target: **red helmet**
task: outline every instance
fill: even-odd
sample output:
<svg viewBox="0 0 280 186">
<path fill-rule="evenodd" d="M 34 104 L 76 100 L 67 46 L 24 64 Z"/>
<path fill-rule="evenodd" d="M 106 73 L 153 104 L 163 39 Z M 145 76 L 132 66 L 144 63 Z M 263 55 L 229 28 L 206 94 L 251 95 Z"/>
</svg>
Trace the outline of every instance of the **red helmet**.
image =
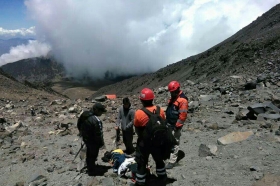
<svg viewBox="0 0 280 186">
<path fill-rule="evenodd" d="M 140 98 L 139 96 L 140 100 L 153 100 L 155 96 L 154 95 L 153 91 L 152 90 L 148 88 L 144 88 L 144 90 L 143 88 L 140 94 Z"/>
<path fill-rule="evenodd" d="M 179 82 L 175 81 L 171 81 L 168 86 L 168 89 L 171 93 L 172 92 L 178 89 L 179 87 L 180 89 L 180 85 Z"/>
</svg>

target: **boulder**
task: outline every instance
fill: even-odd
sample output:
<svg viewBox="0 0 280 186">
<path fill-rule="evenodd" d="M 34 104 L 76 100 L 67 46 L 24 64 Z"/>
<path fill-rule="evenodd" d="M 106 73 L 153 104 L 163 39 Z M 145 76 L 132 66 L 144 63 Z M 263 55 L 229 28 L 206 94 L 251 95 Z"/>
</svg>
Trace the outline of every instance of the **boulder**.
<svg viewBox="0 0 280 186">
<path fill-rule="evenodd" d="M 259 75 L 258 75 L 257 80 L 258 84 L 260 82 L 262 82 L 266 81 L 267 77 L 267 75 L 265 74 L 261 74 Z"/>
<path fill-rule="evenodd" d="M 199 148 L 199 155 L 200 157 L 215 156 L 217 152 L 218 148 L 216 145 L 209 145 L 201 144 Z"/>
<path fill-rule="evenodd" d="M 214 100 L 218 99 L 219 95 L 200 95 L 199 98 L 200 101 L 207 101 Z"/>
<path fill-rule="evenodd" d="M 240 110 L 236 115 L 235 118 L 237 121 L 242 120 L 246 120 L 247 118 L 247 114 L 250 112 L 246 109 L 244 109 Z"/>
<path fill-rule="evenodd" d="M 268 174 L 266 175 L 260 180 L 253 184 L 252 186 L 279 186 L 280 184 L 280 175 L 276 175 Z"/>
<path fill-rule="evenodd" d="M 258 115 L 261 117 L 267 119 L 272 119 L 276 120 L 280 119 L 280 114 L 267 114 L 263 113 Z"/>
<path fill-rule="evenodd" d="M 199 104 L 199 102 L 197 101 L 191 101 L 188 106 L 189 106 L 188 111 L 189 113 L 193 113 L 197 108 L 198 110 Z"/>
<path fill-rule="evenodd" d="M 162 87 L 158 88 L 158 89 L 157 93 L 160 94 L 165 93 L 166 92 L 166 88 L 165 87 Z"/>
<path fill-rule="evenodd" d="M 244 87 L 245 90 L 251 90 L 256 89 L 257 85 L 257 83 L 255 82 L 249 82 L 245 84 Z"/>
<path fill-rule="evenodd" d="M 77 107 L 73 106 L 75 107 L 70 107 L 68 110 L 69 113 L 77 113 L 78 111 Z"/>
<path fill-rule="evenodd" d="M 187 84 L 190 85 L 195 85 L 195 83 L 194 82 L 190 80 L 186 80 Z"/>
<path fill-rule="evenodd" d="M 245 132 L 234 132 L 226 135 L 222 137 L 217 140 L 217 143 L 221 145 L 225 145 L 237 142 L 242 141 L 247 139 L 254 134 L 253 131 L 247 131 Z"/>
<path fill-rule="evenodd" d="M 7 110 L 15 108 L 14 107 L 14 105 L 12 104 L 7 104 L 5 107 Z"/>
<path fill-rule="evenodd" d="M 257 82 L 256 89 L 260 90 L 265 88 L 265 84 L 262 82 L 258 83 Z"/>
<path fill-rule="evenodd" d="M 99 102 L 103 102 L 107 100 L 107 96 L 105 95 L 104 95 L 94 98 L 94 100 Z"/>
<path fill-rule="evenodd" d="M 241 76 L 233 75 L 229 77 L 232 77 L 230 78 L 237 79 L 242 79 L 244 77 Z"/>
<path fill-rule="evenodd" d="M 259 114 L 264 113 L 268 111 L 280 112 L 280 109 L 276 106 L 271 103 L 273 102 L 266 102 L 262 103 L 257 103 L 252 105 L 248 107 L 248 110 L 253 112 L 253 113 L 258 115 Z"/>
<path fill-rule="evenodd" d="M 40 116 L 36 117 L 35 120 L 36 122 L 40 122 L 44 121 L 44 117 Z"/>
<path fill-rule="evenodd" d="M 2 116 L 0 114 L 0 123 L 6 123 L 6 119 Z"/>
<path fill-rule="evenodd" d="M 62 104 L 62 100 L 55 100 L 51 102 L 50 105 L 61 105 Z"/>
<path fill-rule="evenodd" d="M 16 130 L 20 127 L 22 126 L 22 122 L 20 121 L 15 124 L 11 126 L 7 127 L 5 127 L 5 130 L 9 132 L 10 133 L 11 133 Z"/>
</svg>

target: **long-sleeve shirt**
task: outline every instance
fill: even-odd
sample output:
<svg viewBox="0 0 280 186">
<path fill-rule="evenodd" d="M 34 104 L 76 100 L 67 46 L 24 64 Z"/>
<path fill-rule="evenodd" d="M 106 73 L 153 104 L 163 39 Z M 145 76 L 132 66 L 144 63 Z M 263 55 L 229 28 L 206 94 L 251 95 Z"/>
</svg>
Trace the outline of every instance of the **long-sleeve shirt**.
<svg viewBox="0 0 280 186">
<path fill-rule="evenodd" d="M 148 121 L 149 121 L 149 116 L 142 110 L 140 109 L 136 111 L 134 121 L 134 125 L 136 128 L 139 127 L 145 127 Z M 151 107 L 147 107 L 145 108 L 152 112 L 158 108 L 155 106 L 149 106 Z M 165 115 L 164 110 L 163 111 L 160 107 L 160 116 L 164 119 L 165 119 Z"/>
<path fill-rule="evenodd" d="M 135 112 L 135 110 L 130 107 L 131 108 L 125 109 L 124 109 L 122 105 L 118 110 L 118 114 L 116 126 L 120 127 L 122 130 L 126 130 L 130 128 L 132 129 L 133 125 L 134 118 Z"/>
<path fill-rule="evenodd" d="M 176 124 L 183 125 L 187 117 L 188 105 L 188 101 L 186 97 L 182 91 L 181 91 L 176 99 L 172 101 L 170 98 L 169 103 L 166 112 L 166 116 L 167 122 L 173 126 L 178 125 Z"/>
</svg>

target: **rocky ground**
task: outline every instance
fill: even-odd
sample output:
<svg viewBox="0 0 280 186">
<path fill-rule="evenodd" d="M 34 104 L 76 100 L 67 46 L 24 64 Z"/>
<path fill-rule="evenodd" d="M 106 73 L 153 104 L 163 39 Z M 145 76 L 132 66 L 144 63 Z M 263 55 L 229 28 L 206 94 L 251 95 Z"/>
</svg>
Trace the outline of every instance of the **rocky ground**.
<svg viewBox="0 0 280 186">
<path fill-rule="evenodd" d="M 280 185 L 280 114 L 280 60 L 279 56 L 280 52 L 279 44 L 280 40 L 280 5 L 277 5 L 255 21 L 225 41 L 198 55 L 193 56 L 168 66 L 154 73 L 131 78 L 116 84 L 99 89 L 94 96 L 90 96 L 95 90 L 72 87 L 57 84 L 57 90 L 67 91 L 68 98 L 63 97 L 59 94 L 52 94 L 26 86 L 8 77 L 0 70 L 0 185 L 10 186 L 45 185 L 63 186 L 68 185 L 76 186 L 81 185 L 103 185 L 108 186 L 131 185 L 131 181 L 123 178 L 119 178 L 114 174 L 108 164 L 101 161 L 104 151 L 114 149 L 116 110 L 121 104 L 122 97 L 126 94 L 132 101 L 133 107 L 137 109 L 141 108 L 137 93 L 144 87 L 153 88 L 156 94 L 155 104 L 165 107 L 169 96 L 165 86 L 172 80 L 177 80 L 181 82 L 181 87 L 189 99 L 189 111 L 188 118 L 184 127 L 181 142 L 181 150 L 185 152 L 185 156 L 174 169 L 168 171 L 167 185 L 175 185 L 202 186 L 206 185 L 221 186 L 233 185 L 248 186 L 273 186 Z M 80 140 L 77 135 L 78 131 L 76 127 L 77 119 L 81 112 L 90 108 L 96 100 L 102 102 L 108 107 L 108 112 L 101 117 L 104 124 L 104 133 L 106 148 L 101 150 L 98 159 L 98 164 L 108 169 L 104 174 L 93 178 L 89 177 L 83 172 L 78 171 L 84 158 L 83 153 L 73 161 L 76 153 L 80 147 Z M 110 93 L 117 93 L 117 99 L 109 100 L 105 96 L 95 97 Z M 149 163 L 152 167 L 152 174 L 155 168 L 152 158 Z M 31 108 L 35 109 L 35 116 L 31 116 Z"/>
<path fill-rule="evenodd" d="M 195 83 L 187 80 L 182 86 L 182 90 L 189 96 L 189 115 L 183 130 L 181 145 L 181 150 L 185 152 L 185 156 L 174 169 L 168 171 L 168 185 L 213 185 L 217 186 L 232 185 L 250 186 L 255 185 L 268 185 L 272 182 L 280 184 L 279 170 L 280 162 L 280 133 L 279 129 L 280 123 L 279 109 L 280 105 L 280 73 L 263 73 L 256 77 L 233 76 L 202 83 Z M 121 103 L 122 97 L 112 100 L 105 99 L 103 95 L 94 100 L 82 99 L 49 98 L 39 99 L 35 102 L 22 100 L 12 101 L 3 97 L 0 101 L 0 124 L 1 128 L 0 137 L 1 156 L 0 169 L 0 185 L 14 186 L 20 185 L 131 185 L 131 181 L 123 178 L 118 178 L 112 171 L 108 164 L 101 161 L 103 153 L 114 148 L 115 131 L 113 129 L 116 117 L 116 110 Z M 101 150 L 98 159 L 98 164 L 105 166 L 109 169 L 103 176 L 89 177 L 83 172 L 76 171 L 80 161 L 80 156 L 73 162 L 76 153 L 80 147 L 80 141 L 77 135 L 76 121 L 81 112 L 90 108 L 94 101 L 102 101 L 108 108 L 108 112 L 101 117 L 104 124 L 104 133 L 106 148 Z M 155 103 L 165 108 L 169 95 L 164 86 L 155 90 L 156 94 Z M 141 108 L 137 95 L 128 95 L 136 109 Z M 31 116 L 30 108 L 35 108 L 36 116 Z M 220 138 L 231 133 L 235 133 L 232 137 Z M 152 159 L 149 164 L 154 164 Z"/>
</svg>

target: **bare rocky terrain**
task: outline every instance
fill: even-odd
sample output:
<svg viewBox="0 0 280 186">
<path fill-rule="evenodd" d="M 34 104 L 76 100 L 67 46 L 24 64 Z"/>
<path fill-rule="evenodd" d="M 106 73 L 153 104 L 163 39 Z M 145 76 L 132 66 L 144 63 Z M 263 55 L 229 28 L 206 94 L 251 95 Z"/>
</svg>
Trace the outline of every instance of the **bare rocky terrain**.
<svg viewBox="0 0 280 186">
<path fill-rule="evenodd" d="M 181 149 L 186 155 L 175 168 L 168 172 L 168 185 L 251 185 L 256 184 L 266 175 L 280 175 L 279 169 L 280 121 L 279 108 L 280 98 L 279 85 L 272 85 L 272 80 L 279 80 L 280 74 L 276 74 L 271 80 L 265 78 L 259 81 L 254 89 L 246 90 L 249 85 L 243 82 L 241 77 L 231 77 L 224 81 L 232 84 L 227 90 L 221 91 L 220 87 L 215 83 L 196 84 L 190 81 L 182 86 L 183 91 L 188 93 L 190 104 L 188 119 L 184 127 L 183 132 Z M 98 163 L 109 168 L 105 175 L 91 178 L 84 173 L 77 171 L 79 157 L 73 162 L 74 157 L 80 146 L 80 141 L 77 135 L 76 122 L 80 112 L 89 109 L 93 104 L 91 100 L 50 99 L 50 98 L 41 99 L 32 104 L 27 101 L 10 101 L 6 99 L 1 99 L 1 115 L 0 119 L 2 128 L 1 133 L 1 154 L 0 175 L 1 185 L 91 185 L 130 185 L 131 181 L 123 178 L 119 178 L 113 173 L 108 164 L 100 161 L 104 151 L 113 149 L 115 136 L 114 126 L 117 108 L 121 103 L 121 97 L 114 100 L 106 100 L 102 103 L 107 104 L 108 112 L 101 117 L 104 123 L 104 132 L 106 148 L 100 151 Z M 242 134 L 237 135 L 235 139 L 241 141 L 223 145 L 224 141 L 217 139 L 233 132 L 246 132 L 250 135 L 247 140 L 242 140 Z M 164 86 L 156 91 L 155 103 L 164 107 L 169 95 Z M 141 108 L 137 95 L 130 95 L 134 108 Z M 30 107 L 35 107 L 36 116 L 31 116 Z M 264 103 L 266 104 L 254 106 L 255 103 Z M 100 96 L 96 100 L 102 100 Z M 149 164 L 153 165 L 152 159 Z M 270 102 L 270 105 L 265 102 Z"/>
<path fill-rule="evenodd" d="M 132 185 L 131 180 L 117 177 L 107 163 L 101 161 L 104 151 L 114 149 L 116 110 L 121 105 L 121 101 L 124 96 L 130 97 L 134 109 L 142 108 L 138 99 L 138 91 L 145 86 L 153 88 L 156 96 L 155 104 L 165 107 L 169 96 L 166 86 L 170 80 L 177 80 L 181 82 L 181 87 L 189 99 L 189 109 L 188 118 L 184 127 L 181 142 L 181 150 L 185 152 L 185 156 L 174 169 L 168 171 L 168 179 L 166 185 L 215 186 L 239 185 L 244 186 L 273 186 L 280 185 L 280 84 L 279 28 L 280 24 L 280 5 L 278 5 L 230 38 L 203 53 L 170 65 L 154 73 L 132 78 L 100 89 L 95 95 L 79 99 L 69 99 L 57 94 L 53 94 L 24 85 L 0 71 L 0 156 L 0 185 L 16 186 L 23 185 L 50 185 L 59 186 L 70 185 L 74 186 L 83 185 L 102 185 L 109 186 Z M 82 111 L 90 108 L 96 100 L 106 105 L 108 112 L 101 117 L 104 124 L 104 135 L 106 148 L 101 150 L 98 159 L 98 164 L 107 168 L 103 175 L 89 178 L 86 173 L 77 170 L 84 157 L 82 152 L 73 162 L 76 153 L 80 147 L 80 140 L 77 135 L 78 131 L 76 127 L 77 118 Z M 112 100 L 106 98 L 104 94 L 117 93 L 117 98 Z M 152 158 L 149 163 L 152 167 L 151 171 L 152 175 L 155 167 Z M 35 115 L 31 116 L 31 108 L 35 108 Z M 151 178 L 148 185 L 156 185 Z"/>
</svg>

